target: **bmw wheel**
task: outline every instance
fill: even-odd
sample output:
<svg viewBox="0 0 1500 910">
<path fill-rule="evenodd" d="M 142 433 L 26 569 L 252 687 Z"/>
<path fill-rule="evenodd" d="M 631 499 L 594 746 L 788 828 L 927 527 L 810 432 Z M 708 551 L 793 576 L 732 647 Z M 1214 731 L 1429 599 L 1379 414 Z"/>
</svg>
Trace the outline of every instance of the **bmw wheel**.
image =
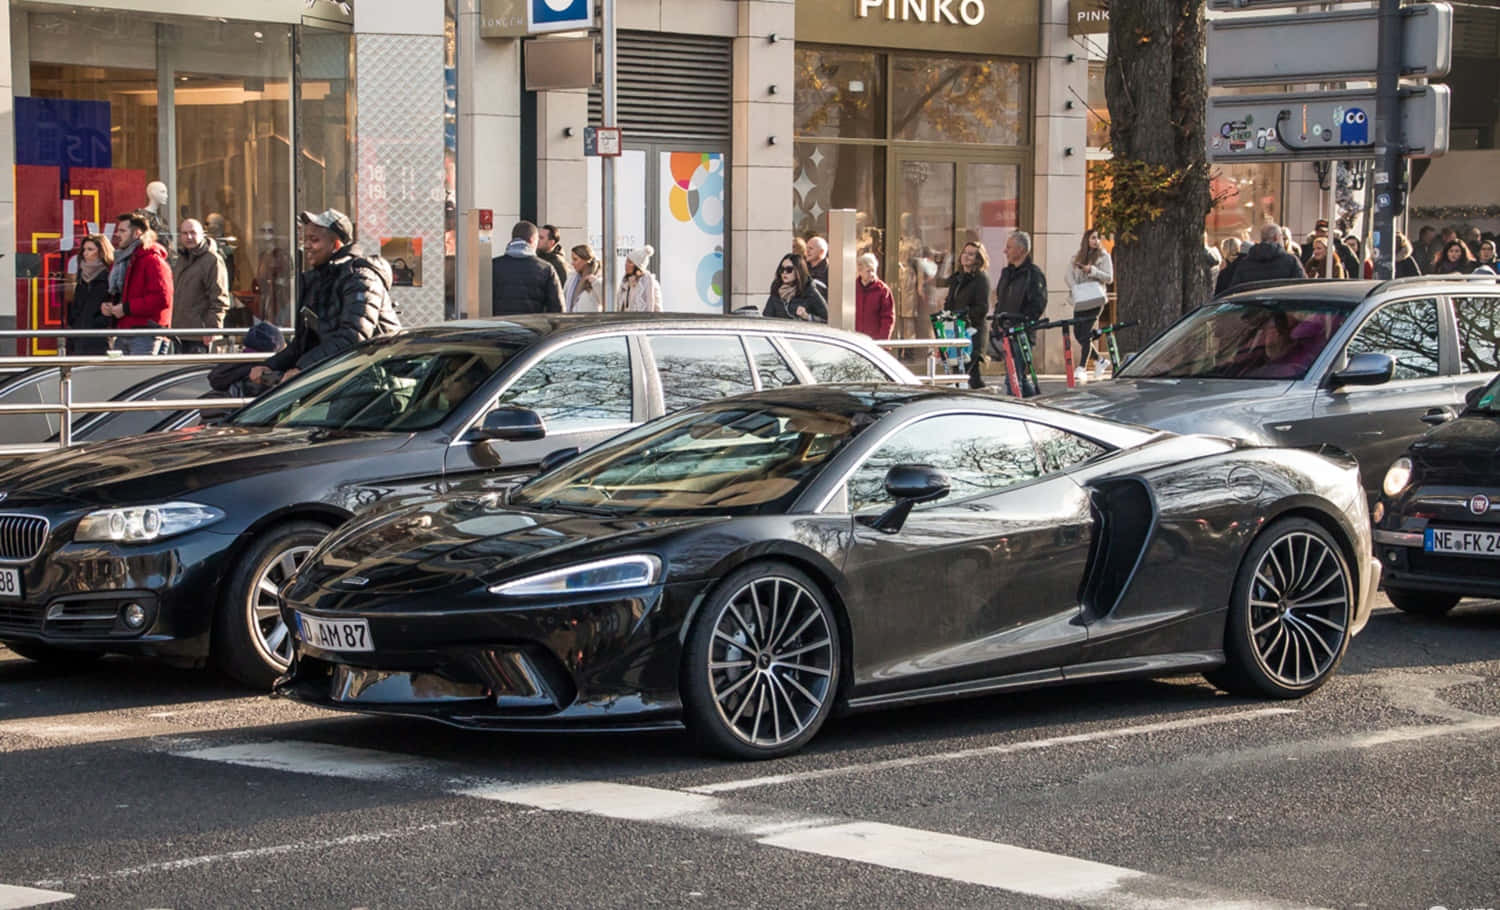
<svg viewBox="0 0 1500 910">
<path fill-rule="evenodd" d="M 217 663 L 229 675 L 251 687 L 269 690 L 275 679 L 288 668 L 292 654 L 292 635 L 280 615 L 280 594 L 290 577 L 328 532 L 328 527 L 314 522 L 296 521 L 274 527 L 262 533 L 236 563 L 217 613 L 213 635 L 213 650 Z"/>
<path fill-rule="evenodd" d="M 682 692 L 687 724 L 701 743 L 714 752 L 741 759 L 767 759 L 794 753 L 814 737 L 831 711 L 838 691 L 841 655 L 838 628 L 834 614 L 820 588 L 804 573 L 786 564 L 758 562 L 729 575 L 703 605 L 691 629 L 684 658 Z"/>
<path fill-rule="evenodd" d="M 1304 518 L 1279 520 L 1261 534 L 1251 546 L 1241 566 L 1230 603 L 1225 644 L 1226 666 L 1207 675 L 1210 681 L 1235 694 L 1280 698 L 1298 698 L 1320 688 L 1335 671 L 1347 648 L 1355 601 L 1355 583 L 1336 540 L 1320 525 Z"/>
</svg>

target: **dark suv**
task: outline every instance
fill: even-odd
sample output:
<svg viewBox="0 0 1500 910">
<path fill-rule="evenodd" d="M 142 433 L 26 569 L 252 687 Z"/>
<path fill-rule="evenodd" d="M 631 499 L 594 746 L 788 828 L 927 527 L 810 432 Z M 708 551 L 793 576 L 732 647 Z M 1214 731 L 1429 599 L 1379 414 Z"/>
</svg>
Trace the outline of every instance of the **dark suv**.
<svg viewBox="0 0 1500 910">
<path fill-rule="evenodd" d="M 1364 485 L 1373 500 L 1387 467 L 1426 429 L 1453 419 L 1464 406 L 1466 392 L 1482 386 L 1500 371 L 1500 278 L 1456 275 L 1373 281 L 1311 280 L 1256 284 L 1215 299 L 1183 317 L 1129 361 L 1116 379 L 1045 397 L 1045 403 L 1179 432 L 1209 433 L 1283 446 L 1335 445 L 1356 455 Z"/>
</svg>

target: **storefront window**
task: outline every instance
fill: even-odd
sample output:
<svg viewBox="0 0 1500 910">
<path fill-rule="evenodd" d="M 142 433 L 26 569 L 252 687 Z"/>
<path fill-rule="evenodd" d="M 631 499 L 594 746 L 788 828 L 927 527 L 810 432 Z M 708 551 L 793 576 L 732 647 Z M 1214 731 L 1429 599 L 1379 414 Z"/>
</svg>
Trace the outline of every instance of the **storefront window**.
<svg viewBox="0 0 1500 910">
<path fill-rule="evenodd" d="M 1280 223 L 1282 216 L 1279 203 L 1284 165 L 1263 163 L 1232 165 L 1217 167 L 1211 176 L 1211 191 L 1216 204 L 1205 222 L 1210 242 L 1216 243 L 1229 236 L 1257 241 L 1260 228 L 1267 223 Z"/>
<path fill-rule="evenodd" d="M 966 144 L 1017 145 L 1024 143 L 1029 120 L 1027 68 L 1019 62 L 959 56 L 925 55 L 894 55 L 892 59 L 892 137 L 897 139 Z"/>
<path fill-rule="evenodd" d="M 1087 147 L 1092 148 L 1106 148 L 1110 141 L 1110 129 L 1109 114 L 1105 86 L 1105 61 L 1091 61 L 1088 70 L 1087 99 Z"/>
<path fill-rule="evenodd" d="M 794 230 L 799 236 L 823 232 L 826 224 L 826 214 L 829 209 L 854 209 L 857 214 L 857 240 L 862 252 L 871 247 L 879 257 L 883 250 L 885 221 L 883 199 L 885 176 L 883 149 L 877 146 L 800 142 L 796 146 L 796 171 L 794 181 Z"/>
<path fill-rule="evenodd" d="M 798 50 L 795 106 L 796 134 L 800 136 L 852 138 L 883 138 L 885 130 L 884 58 L 874 53 L 839 49 L 812 48 Z"/>
</svg>

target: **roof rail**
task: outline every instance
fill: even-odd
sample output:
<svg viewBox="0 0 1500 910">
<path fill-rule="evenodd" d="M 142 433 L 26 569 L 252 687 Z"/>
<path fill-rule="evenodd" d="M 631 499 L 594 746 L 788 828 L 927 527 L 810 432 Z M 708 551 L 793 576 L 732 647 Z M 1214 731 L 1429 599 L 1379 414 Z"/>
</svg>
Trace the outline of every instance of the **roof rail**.
<svg viewBox="0 0 1500 910">
<path fill-rule="evenodd" d="M 1211 296 L 1216 298 L 1245 291 L 1251 291 L 1274 287 L 1281 287 L 1305 284 L 1326 284 L 1328 279 L 1305 277 L 1294 279 L 1268 279 L 1243 283 L 1230 286 Z"/>
<path fill-rule="evenodd" d="M 1366 297 L 1408 285 L 1429 282 L 1493 284 L 1500 285 L 1500 275 L 1492 274 L 1480 274 L 1449 273 L 1398 277 L 1385 280 L 1372 287 Z"/>
</svg>

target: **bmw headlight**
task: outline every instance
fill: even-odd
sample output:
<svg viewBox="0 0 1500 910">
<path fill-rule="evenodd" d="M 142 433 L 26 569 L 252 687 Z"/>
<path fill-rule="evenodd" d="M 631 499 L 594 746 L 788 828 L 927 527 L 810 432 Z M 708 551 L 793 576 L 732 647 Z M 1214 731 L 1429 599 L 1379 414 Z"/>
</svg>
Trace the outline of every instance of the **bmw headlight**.
<svg viewBox="0 0 1500 910">
<path fill-rule="evenodd" d="M 612 590 L 645 586 L 657 583 L 661 574 L 661 560 L 656 556 L 642 554 L 611 558 L 550 571 L 495 585 L 489 588 L 490 593 L 513 596 L 528 596 Z"/>
<path fill-rule="evenodd" d="M 223 518 L 225 513 L 213 507 L 189 502 L 172 502 L 164 504 L 106 509 L 90 513 L 83 518 L 73 536 L 76 542 L 147 542 L 172 536 L 209 525 Z"/>
<path fill-rule="evenodd" d="M 1392 464 L 1385 475 L 1382 485 L 1382 489 L 1385 495 L 1392 498 L 1396 497 L 1408 486 L 1411 481 L 1413 470 L 1413 463 L 1409 457 L 1400 457 Z"/>
</svg>

